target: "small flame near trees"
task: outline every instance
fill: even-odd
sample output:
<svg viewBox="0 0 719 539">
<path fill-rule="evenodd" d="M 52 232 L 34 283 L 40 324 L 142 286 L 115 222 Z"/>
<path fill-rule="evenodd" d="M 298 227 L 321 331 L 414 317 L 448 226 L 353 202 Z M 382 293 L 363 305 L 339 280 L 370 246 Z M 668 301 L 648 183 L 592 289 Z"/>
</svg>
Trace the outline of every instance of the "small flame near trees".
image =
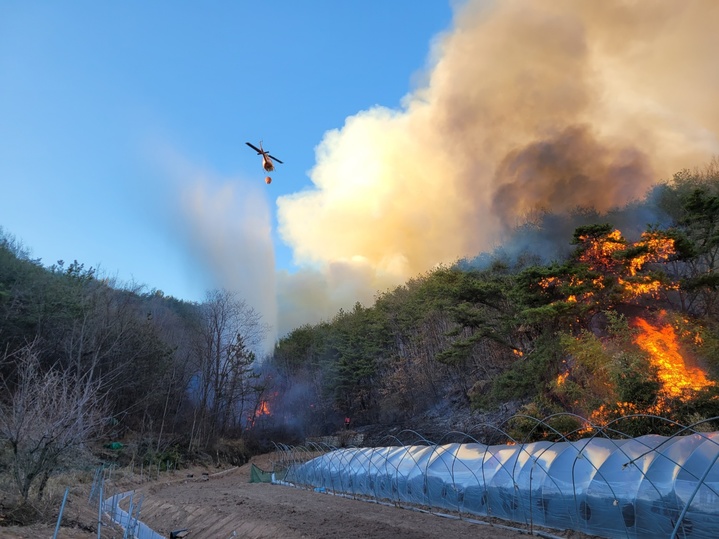
<svg viewBox="0 0 719 539">
<path fill-rule="evenodd" d="M 259 417 L 263 415 L 269 415 L 271 414 L 268 402 L 263 400 L 264 401 L 261 401 L 255 414 L 255 417 Z"/>
<path fill-rule="evenodd" d="M 261 399 L 257 402 L 254 413 L 247 417 L 247 428 L 253 428 L 256 426 L 258 420 L 272 416 L 272 412 L 270 400 L 276 399 L 279 393 L 276 391 L 270 395 L 267 399 Z"/>
</svg>

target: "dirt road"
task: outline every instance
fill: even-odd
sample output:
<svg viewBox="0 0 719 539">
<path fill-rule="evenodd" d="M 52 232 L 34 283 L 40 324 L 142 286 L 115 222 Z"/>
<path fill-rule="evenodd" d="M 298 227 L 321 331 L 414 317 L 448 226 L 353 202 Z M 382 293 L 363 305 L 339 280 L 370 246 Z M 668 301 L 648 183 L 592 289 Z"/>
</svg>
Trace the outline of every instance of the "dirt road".
<svg viewBox="0 0 719 539">
<path fill-rule="evenodd" d="M 239 469 L 216 475 L 196 477 L 164 484 L 154 484 L 146 490 L 141 519 L 153 529 L 168 536 L 171 530 L 189 529 L 188 539 L 209 539 L 239 537 L 250 539 L 272 538 L 343 539 L 425 539 L 455 537 L 494 538 L 516 538 L 527 534 L 500 526 L 443 517 L 408 509 L 346 498 L 299 488 L 263 483 L 249 483 L 249 465 Z M 562 537 L 579 536 L 562 533 Z"/>
<path fill-rule="evenodd" d="M 438 516 L 409 509 L 357 500 L 295 487 L 249 482 L 251 464 L 242 467 L 223 470 L 198 468 L 162 474 L 160 481 L 140 482 L 139 476 L 124 474 L 121 481 L 106 484 L 107 494 L 135 490 L 134 500 L 142 499 L 140 520 L 169 539 L 171 531 L 188 528 L 187 539 L 229 539 L 234 537 L 248 539 L 367 539 L 445 539 L 449 537 L 496 538 L 501 539 L 527 537 L 528 530 L 510 529 L 497 522 L 491 524 Z M 71 495 L 58 539 L 88 539 L 97 537 L 97 508 L 88 504 L 89 484 Z M 0 537 L 16 539 L 52 538 L 54 526 L 38 525 L 30 527 L 0 528 Z M 121 539 L 123 530 L 111 523 L 105 515 L 101 538 L 106 539 Z M 578 539 L 585 536 L 578 533 L 544 530 L 542 536 Z M 272 455 L 254 457 L 253 461 L 264 470 L 272 469 Z M 129 499 L 120 504 L 127 511 Z"/>
</svg>

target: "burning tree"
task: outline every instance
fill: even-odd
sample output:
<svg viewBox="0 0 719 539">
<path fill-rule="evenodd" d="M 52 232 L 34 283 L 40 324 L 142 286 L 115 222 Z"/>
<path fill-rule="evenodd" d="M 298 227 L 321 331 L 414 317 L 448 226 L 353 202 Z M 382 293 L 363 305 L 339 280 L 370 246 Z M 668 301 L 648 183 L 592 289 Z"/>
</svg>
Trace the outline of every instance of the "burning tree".
<svg viewBox="0 0 719 539">
<path fill-rule="evenodd" d="M 255 372 L 256 355 L 252 349 L 260 343 L 267 329 L 267 325 L 261 322 L 261 316 L 235 294 L 225 290 L 208 292 L 206 301 L 202 307 L 202 320 L 196 336 L 196 375 L 198 405 L 191 435 L 191 447 L 194 442 L 207 443 L 233 430 L 240 431 L 246 412 L 254 406 L 259 389 L 256 383 L 258 376 Z"/>
<path fill-rule="evenodd" d="M 634 322 L 638 330 L 634 341 L 649 357 L 656 370 L 658 376 L 662 383 L 662 391 L 668 396 L 687 400 L 690 392 L 698 391 L 716 385 L 710 381 L 704 371 L 696 366 L 688 365 L 683 356 L 675 328 L 670 324 L 652 324 L 641 318 L 637 317 Z"/>
<path fill-rule="evenodd" d="M 656 299 L 672 290 L 678 289 L 678 284 L 670 279 L 664 271 L 653 266 L 668 262 L 676 253 L 674 246 L 676 240 L 668 234 L 653 230 L 643 233 L 640 240 L 631 244 L 622 236 L 619 230 L 613 230 L 609 224 L 579 227 L 575 232 L 573 243 L 579 245 L 572 259 L 564 264 L 543 269 L 543 273 L 530 275 L 536 278 L 527 282 L 540 304 L 570 307 L 574 315 L 593 314 L 616 308 L 625 303 L 636 303 L 647 297 Z"/>
<path fill-rule="evenodd" d="M 589 418 L 588 428 L 604 425 L 617 418 L 633 414 L 648 414 L 659 415 L 690 423 L 694 420 L 716 415 L 719 396 L 716 384 L 690 357 L 700 356 L 703 341 L 696 332 L 692 340 L 682 339 L 680 329 L 668 312 L 661 311 L 653 322 L 641 317 L 633 317 L 630 323 L 621 315 L 609 313 L 611 330 L 602 339 L 587 330 L 576 336 L 565 333 L 561 339 L 568 356 L 561 371 L 551 385 L 551 393 L 563 403 L 565 407 Z M 697 402 L 706 402 L 710 409 L 703 415 Z"/>
<path fill-rule="evenodd" d="M 524 273 L 522 285 L 529 291 L 527 306 L 521 316 L 540 324 L 548 324 L 561 334 L 561 358 L 554 379 L 548 386 L 548 395 L 564 408 L 589 417 L 594 424 L 604 424 L 621 415 L 642 413 L 672 415 L 685 413 L 689 402 L 706 397 L 710 401 L 716 388 L 705 372 L 686 358 L 702 356 L 699 341 L 680 343 L 676 321 L 679 317 L 656 311 L 657 306 L 668 305 L 680 292 L 680 281 L 669 276 L 666 267 L 680 258 L 676 233 L 649 229 L 635 242 L 630 242 L 608 224 L 578 227 L 573 238 L 578 249 L 565 264 L 532 268 Z"/>
<path fill-rule="evenodd" d="M 655 367 L 642 352 L 632 345 L 634 337 L 632 329 L 624 317 L 615 313 L 607 313 L 609 320 L 611 337 L 599 338 L 591 332 L 585 330 L 576 336 L 566 333 L 562 334 L 561 343 L 564 350 L 568 355 L 564 361 L 562 369 L 551 385 L 551 390 L 563 403 L 567 409 L 575 411 L 585 416 L 610 403 L 631 403 L 639 409 L 647 410 L 655 405 L 661 386 Z"/>
</svg>

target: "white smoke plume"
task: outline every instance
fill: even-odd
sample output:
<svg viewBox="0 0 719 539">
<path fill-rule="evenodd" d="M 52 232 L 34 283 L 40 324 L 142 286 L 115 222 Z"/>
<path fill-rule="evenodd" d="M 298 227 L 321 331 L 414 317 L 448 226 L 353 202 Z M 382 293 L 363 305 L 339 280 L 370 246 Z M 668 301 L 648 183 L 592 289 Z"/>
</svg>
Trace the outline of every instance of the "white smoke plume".
<svg viewBox="0 0 719 539">
<path fill-rule="evenodd" d="M 203 261 L 217 281 L 216 285 L 237 293 L 252 307 L 262 314 L 266 322 L 272 324 L 275 317 L 274 255 L 272 249 L 269 207 L 260 190 L 245 184 L 241 190 L 235 188 L 239 180 L 224 184 L 213 193 L 206 183 L 200 182 L 188 187 L 183 194 L 184 216 L 189 220 L 187 228 L 190 233 L 190 244 L 194 246 L 195 256 Z"/>
<path fill-rule="evenodd" d="M 316 149 L 316 165 L 309 175 L 315 188 L 278 199 L 279 231 L 305 271 L 279 276 L 280 334 L 302 321 L 314 322 L 356 301 L 368 302 L 378 292 L 434 267 L 499 246 L 509 230 L 537 210 L 567 211 L 587 205 L 603 212 L 642 197 L 650 186 L 684 168 L 701 166 L 719 152 L 719 63 L 715 62 L 719 44 L 719 3 L 713 0 L 636 2 L 632 1 L 520 0 L 468 1 L 457 8 L 452 28 L 435 41 L 424 85 L 407 95 L 400 110 L 378 107 L 350 116 L 340 129 L 329 131 Z"/>
<path fill-rule="evenodd" d="M 190 258 L 189 265 L 194 266 L 193 278 L 201 281 L 205 290 L 222 288 L 234 293 L 262 316 L 262 323 L 268 325 L 270 329 L 259 351 L 260 355 L 273 348 L 277 335 L 277 309 L 274 253 L 272 243 L 270 206 L 264 186 L 254 181 L 224 177 L 191 163 L 173 148 L 161 147 L 156 151 L 171 181 L 170 191 L 175 198 L 169 206 L 171 210 L 172 235 L 177 233 L 189 251 Z"/>
</svg>

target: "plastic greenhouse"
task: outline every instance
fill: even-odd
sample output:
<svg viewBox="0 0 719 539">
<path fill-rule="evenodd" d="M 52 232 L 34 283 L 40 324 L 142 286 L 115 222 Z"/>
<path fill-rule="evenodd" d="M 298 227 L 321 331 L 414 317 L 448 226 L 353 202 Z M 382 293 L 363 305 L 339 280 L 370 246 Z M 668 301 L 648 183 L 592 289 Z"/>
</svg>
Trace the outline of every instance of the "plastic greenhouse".
<svg viewBox="0 0 719 539">
<path fill-rule="evenodd" d="M 719 537 L 719 435 L 715 432 L 668 437 L 650 435 L 624 440 L 594 438 L 570 442 L 540 442 L 512 445 L 486 445 L 478 443 L 337 449 L 304 463 L 291 465 L 286 476 L 287 481 L 360 497 L 364 496 L 471 515 L 490 516 L 531 526 L 537 525 L 558 529 L 572 529 L 608 538 L 679 537 L 713 539 Z"/>
</svg>

